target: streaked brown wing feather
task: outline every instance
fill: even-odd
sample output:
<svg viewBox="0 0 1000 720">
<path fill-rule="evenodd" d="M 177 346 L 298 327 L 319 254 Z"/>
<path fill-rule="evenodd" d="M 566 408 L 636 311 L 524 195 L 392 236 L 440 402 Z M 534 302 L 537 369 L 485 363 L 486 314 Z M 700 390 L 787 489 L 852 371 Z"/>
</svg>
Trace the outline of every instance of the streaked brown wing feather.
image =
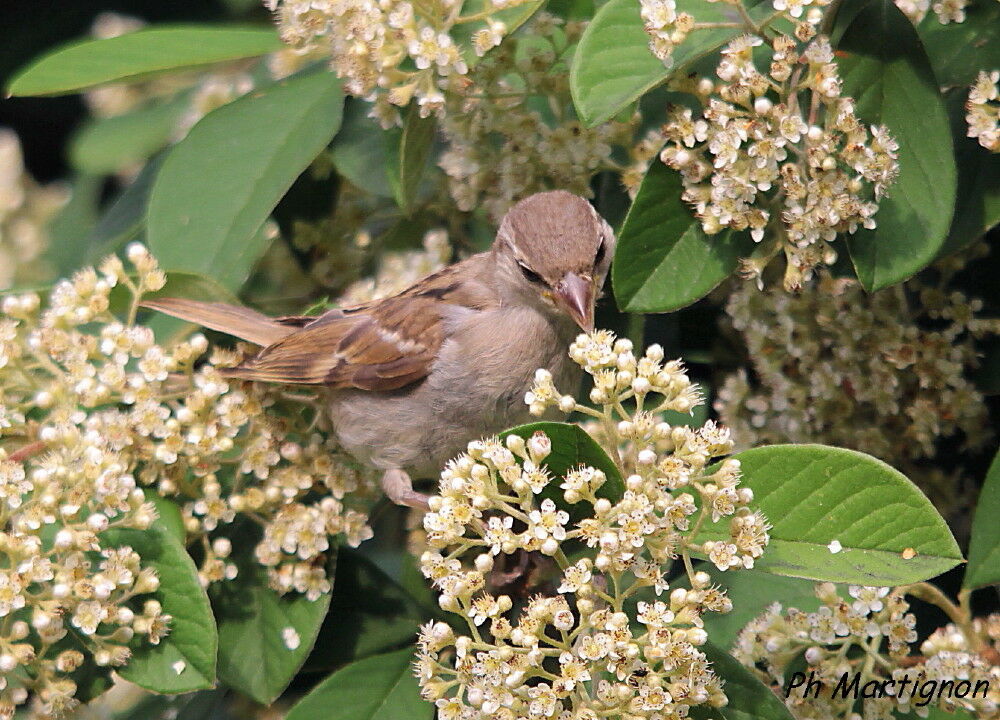
<svg viewBox="0 0 1000 720">
<path fill-rule="evenodd" d="M 496 302 L 495 298 L 481 286 L 459 283 L 453 266 L 426 279 L 396 296 L 361 306 L 331 311 L 265 349 L 242 365 L 227 372 L 230 376 L 250 380 L 304 384 L 322 384 L 337 388 L 350 387 L 375 391 L 395 390 L 420 380 L 428 374 L 445 338 L 443 312 L 449 305 L 481 310 Z"/>
</svg>

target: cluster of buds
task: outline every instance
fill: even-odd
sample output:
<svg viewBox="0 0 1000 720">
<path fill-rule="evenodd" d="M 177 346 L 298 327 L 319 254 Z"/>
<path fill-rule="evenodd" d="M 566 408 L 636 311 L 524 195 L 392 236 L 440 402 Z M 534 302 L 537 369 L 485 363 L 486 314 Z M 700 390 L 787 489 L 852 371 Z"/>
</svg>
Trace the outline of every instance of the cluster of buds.
<svg viewBox="0 0 1000 720">
<path fill-rule="evenodd" d="M 689 13 L 677 11 L 675 0 L 640 0 L 641 8 L 641 16 L 644 22 L 644 28 L 650 39 L 649 43 L 651 52 L 669 68 L 673 64 L 672 55 L 675 46 L 682 42 L 695 27 L 695 20 Z"/>
<path fill-rule="evenodd" d="M 97 269 L 85 269 L 55 287 L 43 310 L 36 295 L 10 296 L 3 301 L 0 323 L 0 443 L 23 442 L 37 450 L 24 472 L 29 479 L 41 473 L 65 484 L 93 463 L 100 490 L 76 489 L 90 497 L 123 503 L 134 495 L 141 500 L 143 486 L 177 502 L 181 509 L 189 543 L 201 544 L 201 579 L 205 585 L 235 576 L 230 525 L 239 514 L 261 525 L 263 537 L 256 549 L 257 560 L 268 568 L 271 585 L 280 592 L 299 591 L 314 598 L 331 588 L 321 561 L 332 536 L 342 535 L 354 547 L 372 534 L 363 511 L 365 489 L 374 489 L 374 479 L 336 450 L 322 431 L 325 418 L 319 402 L 302 406 L 300 397 L 289 401 L 276 388 L 227 380 L 221 371 L 239 361 L 239 352 L 217 350 L 204 362 L 207 340 L 199 334 L 168 349 L 156 344 L 152 331 L 134 323 L 143 294 L 163 288 L 167 278 L 143 246 L 135 244 L 126 253 L 135 272 L 127 272 L 121 260 L 111 256 Z M 10 496 L 24 492 L 15 472 Z M 32 513 L 42 512 L 43 505 L 32 505 Z"/>
<path fill-rule="evenodd" d="M 979 449 L 993 437 L 984 398 L 968 376 L 981 362 L 976 340 L 1000 332 L 1000 321 L 981 318 L 983 303 L 950 287 L 951 273 L 964 265 L 964 258 L 950 258 L 935 269 L 942 274 L 935 280 L 930 272 L 901 286 L 868 295 L 856 281 L 820 277 L 814 292 L 790 295 L 775 287 L 759 292 L 745 284 L 730 295 L 726 308 L 727 318 L 745 346 L 749 366 L 727 377 L 718 393 L 714 407 L 743 447 L 761 444 L 818 442 L 855 449 L 881 458 L 914 479 L 943 512 L 966 510 L 969 497 L 958 490 L 971 480 L 960 478 L 960 467 L 944 472 L 927 461 L 937 456 L 940 439 L 961 439 L 963 448 Z"/>
<path fill-rule="evenodd" d="M 966 105 L 966 120 L 968 124 L 968 137 L 976 138 L 981 146 L 994 153 L 1000 152 L 1000 130 L 997 125 L 1000 120 L 1000 69 L 990 72 L 982 71 L 978 74 L 976 83 L 971 87 Z"/>
<path fill-rule="evenodd" d="M 542 431 L 526 439 L 516 435 L 470 443 L 468 451 L 447 465 L 423 522 L 429 548 L 421 558 L 422 570 L 438 590 L 440 607 L 464 617 L 469 634 L 458 634 L 441 622 L 422 627 L 417 671 L 424 697 L 436 703 L 441 719 L 516 718 L 684 717 L 693 705 L 723 706 L 728 700 L 699 647 L 708 639 L 700 616 L 706 612 L 729 612 L 732 604 L 705 571 L 693 571 L 691 553 L 708 554 L 720 569 L 751 566 L 768 541 L 766 520 L 747 509 L 753 494 L 739 486 L 739 463 L 732 459 L 711 470 L 710 459 L 730 452 L 729 436 L 711 423 L 697 430 L 660 423 L 656 413 L 668 408 L 691 410 L 698 398 L 679 363 L 662 363 L 662 352 L 654 345 L 643 358 L 635 359 L 629 342 L 602 331 L 579 336 L 569 355 L 593 375 L 598 385 L 591 396 L 603 410 L 585 408 L 554 388 L 549 373 L 540 370 L 526 400 L 536 413 L 555 405 L 564 411 L 585 410 L 602 419 L 601 443 L 614 459 L 616 471 L 581 464 L 556 476 L 546 462 L 555 448 Z M 677 557 L 685 564 L 689 588 L 670 588 L 663 574 Z M 534 579 L 535 596 L 501 592 L 524 572 Z M 698 534 L 720 523 L 729 526 L 723 541 L 702 540 Z M 653 393 L 663 397 L 653 408 L 641 409 Z M 636 412 L 627 414 L 622 403 L 635 399 Z"/>
<path fill-rule="evenodd" d="M 513 37 L 483 59 L 470 71 L 468 89 L 448 96 L 441 129 L 449 144 L 439 163 L 448 177 L 450 194 L 461 211 L 470 211 L 483 206 L 497 222 L 514 202 L 535 192 L 558 188 L 589 196 L 591 179 L 596 173 L 617 167 L 611 156 L 615 147 L 630 144 L 633 131 L 631 122 L 611 121 L 588 129 L 576 117 L 570 92 L 568 60 L 585 27 L 581 22 L 565 21 L 549 13 L 539 12 Z M 538 111 L 543 102 L 550 112 Z"/>
<path fill-rule="evenodd" d="M 729 230 L 748 231 L 760 246 L 744 267 L 745 273 L 758 277 L 769 260 L 783 250 L 787 259 L 784 287 L 793 291 L 809 280 L 816 265 L 831 264 L 837 255 L 830 243 L 841 233 L 854 233 L 860 228 L 874 228 L 878 202 L 898 174 L 897 145 L 884 126 L 865 127 L 857 117 L 853 99 L 843 96 L 831 45 L 825 37 L 813 37 L 811 25 L 802 22 L 801 42 L 809 41 L 801 52 L 794 37 L 779 34 L 771 43 L 774 55 L 768 72 L 758 71 L 752 51 L 764 41 L 750 34 L 733 40 L 723 51 L 717 70 L 719 84 L 705 78 L 690 86 L 704 108 L 699 118 L 688 108 L 674 109 L 662 131 L 668 143 L 659 158 L 682 175 L 684 200 L 692 205 L 707 235 Z"/>
<path fill-rule="evenodd" d="M 451 0 L 434 0 L 428 3 L 413 3 L 403 0 L 380 2 L 365 0 L 350 3 L 320 2 L 313 0 L 265 0 L 264 4 L 275 14 L 282 40 L 301 52 L 321 52 L 331 57 L 332 68 L 343 78 L 349 94 L 376 100 L 375 112 L 386 127 L 400 121 L 396 108 L 416 101 L 423 117 L 440 112 L 444 106 L 446 90 L 469 72 L 468 60 L 473 54 L 482 55 L 501 41 L 509 29 L 496 13 L 523 4 L 529 0 L 486 0 L 482 10 L 462 16 L 462 3 Z M 467 47 L 460 38 L 470 34 L 471 41 Z"/>
<path fill-rule="evenodd" d="M 859 700 L 863 717 L 891 717 L 893 713 L 927 715 L 929 705 L 950 712 L 963 710 L 978 718 L 995 718 L 1000 702 L 1000 666 L 985 658 L 997 656 L 995 644 L 1000 626 L 1000 615 L 969 623 L 964 630 L 952 624 L 938 630 L 920 645 L 920 654 L 911 654 L 911 644 L 917 640 L 916 621 L 904 596 L 909 593 L 931 600 L 941 599 L 953 610 L 958 610 L 934 588 L 926 584 L 903 588 L 849 586 L 846 598 L 840 595 L 832 583 L 817 584 L 815 593 L 822 603 L 816 612 L 805 612 L 776 604 L 746 626 L 735 641 L 732 655 L 757 672 L 764 682 L 787 689 L 786 705 L 795 718 L 825 718 L 854 717 Z M 804 670 L 797 667 L 801 659 L 805 661 Z M 788 675 L 794 666 L 797 675 Z"/>
<path fill-rule="evenodd" d="M 0 128 L 0 291 L 16 284 L 37 283 L 50 279 L 41 257 L 49 242 L 47 224 L 68 199 L 67 189 L 58 185 L 40 185 L 26 172 L 19 137 L 11 130 Z"/>
</svg>

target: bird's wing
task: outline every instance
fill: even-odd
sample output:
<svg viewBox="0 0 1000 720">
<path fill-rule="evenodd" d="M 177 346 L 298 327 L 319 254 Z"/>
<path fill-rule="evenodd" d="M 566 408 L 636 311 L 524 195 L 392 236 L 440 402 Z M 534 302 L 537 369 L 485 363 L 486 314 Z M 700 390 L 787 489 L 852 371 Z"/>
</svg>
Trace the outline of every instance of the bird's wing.
<svg viewBox="0 0 1000 720">
<path fill-rule="evenodd" d="M 179 298 L 157 298 L 143 301 L 142 306 L 225 333 L 261 346 L 268 346 L 278 342 L 296 330 L 293 324 L 274 319 L 245 307 L 215 302 L 203 302 Z"/>
<path fill-rule="evenodd" d="M 226 371 L 229 376 L 243 379 L 286 383 L 321 384 L 337 388 L 350 387 L 374 391 L 387 391 L 401 388 L 427 376 L 447 333 L 447 319 L 457 311 L 486 309 L 499 303 L 494 295 L 479 284 L 461 281 L 454 265 L 421 281 L 399 295 L 365 305 L 331 311 L 265 349 L 239 366 Z"/>
</svg>

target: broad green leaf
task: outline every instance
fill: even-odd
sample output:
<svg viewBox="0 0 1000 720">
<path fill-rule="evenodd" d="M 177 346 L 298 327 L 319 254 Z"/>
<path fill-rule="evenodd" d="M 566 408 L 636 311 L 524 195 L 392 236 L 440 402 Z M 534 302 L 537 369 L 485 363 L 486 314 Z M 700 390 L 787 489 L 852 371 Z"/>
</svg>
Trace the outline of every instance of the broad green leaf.
<svg viewBox="0 0 1000 720">
<path fill-rule="evenodd" d="M 687 306 L 703 297 L 734 271 L 740 257 L 751 252 L 753 245 L 748 236 L 727 231 L 713 236 L 705 235 L 698 220 L 681 200 L 682 185 L 679 174 L 655 158 L 641 185 L 620 231 L 612 269 L 612 281 L 617 304 L 622 310 L 632 312 L 666 312 Z"/>
<path fill-rule="evenodd" d="M 161 603 L 163 612 L 171 616 L 170 633 L 155 646 L 137 637 L 133 647 L 133 656 L 127 665 L 118 671 L 123 678 L 153 692 L 173 694 L 214 687 L 216 675 L 216 654 L 218 638 L 215 622 L 207 596 L 199 581 L 195 565 L 178 539 L 157 520 L 148 530 L 117 529 L 104 532 L 106 546 L 130 546 L 141 556 L 144 566 L 154 567 L 159 578 L 159 589 L 151 595 Z"/>
<path fill-rule="evenodd" d="M 899 176 L 880 203 L 875 230 L 861 229 L 846 240 L 859 280 L 871 292 L 908 278 L 935 259 L 948 233 L 955 205 L 956 169 L 948 118 L 935 76 L 913 26 L 891 0 L 869 0 L 848 25 L 838 45 L 838 61 L 843 79 L 843 94 L 856 98 L 858 115 L 867 125 L 885 124 L 898 144 Z"/>
<path fill-rule="evenodd" d="M 940 257 L 950 255 L 967 247 L 979 239 L 991 228 L 1000 222 L 1000 155 L 988 151 L 980 145 L 976 139 L 967 137 L 967 126 L 965 105 L 968 94 L 967 87 L 950 91 L 945 97 L 951 123 L 956 165 L 958 173 L 955 210 L 948 235 L 939 253 Z"/>
<path fill-rule="evenodd" d="M 337 172 L 359 188 L 369 193 L 383 197 L 393 197 L 393 190 L 386 172 L 381 172 L 380 168 L 387 168 L 389 163 L 388 134 L 368 115 L 372 104 L 356 98 L 347 98 L 344 109 L 343 124 L 331 145 L 330 154 Z"/>
<path fill-rule="evenodd" d="M 733 610 L 726 614 L 706 612 L 702 617 L 712 642 L 720 648 L 731 648 L 740 631 L 752 620 L 762 614 L 775 602 L 781 603 L 784 608 L 794 607 L 807 612 L 815 611 L 820 603 L 814 592 L 815 582 L 806 579 L 780 576 L 754 570 L 734 570 L 712 575 L 724 588 L 733 605 Z M 709 566 L 709 573 L 714 571 Z"/>
<path fill-rule="evenodd" d="M 170 101 L 153 104 L 119 116 L 91 120 L 74 136 L 69 145 L 70 162 L 79 171 L 98 175 L 113 173 L 136 163 L 144 161 L 169 142 L 179 120 L 189 105 L 190 99 L 186 93 Z"/>
<path fill-rule="evenodd" d="M 974 81 L 979 71 L 1000 68 L 1000 4 L 990 0 L 968 3 L 965 9 L 966 18 L 963 22 L 941 25 L 935 12 L 929 12 L 918 28 L 923 43 L 939 83 L 945 86 L 959 86 L 965 91 Z"/>
<path fill-rule="evenodd" d="M 129 241 L 139 238 L 143 232 L 150 191 L 165 155 L 160 154 L 150 160 L 143 168 L 135 179 L 127 186 L 102 215 L 90 233 L 87 242 L 87 263 L 97 263 L 104 257 L 119 250 Z"/>
<path fill-rule="evenodd" d="M 587 465 L 603 471 L 607 481 L 596 491 L 597 497 L 605 497 L 613 501 L 619 501 L 624 493 L 625 487 L 620 471 L 615 462 L 595 440 L 578 425 L 555 422 L 537 422 L 514 427 L 500 434 L 501 441 L 512 433 L 528 439 L 537 432 L 544 432 L 551 442 L 552 451 L 544 462 L 554 480 L 547 485 L 538 496 L 541 500 L 550 499 L 559 507 L 569 513 L 571 521 L 575 522 L 582 518 L 583 507 L 580 503 L 572 504 L 566 502 L 559 478 L 565 475 L 568 471 L 581 465 Z"/>
<path fill-rule="evenodd" d="M 240 572 L 235 580 L 217 585 L 212 591 L 212 600 L 218 623 L 219 641 L 219 678 L 225 684 L 266 705 L 272 702 L 283 692 L 309 655 L 330 605 L 330 594 L 325 594 L 313 602 L 303 594 L 293 593 L 282 596 L 269 587 L 266 572 L 260 565 L 252 561 L 240 564 Z"/>
<path fill-rule="evenodd" d="M 407 214 L 412 211 L 418 188 L 431 153 L 436 125 L 433 117 L 421 118 L 418 106 L 415 102 L 410 105 L 399 139 L 398 148 L 385 168 L 398 206 Z"/>
<path fill-rule="evenodd" d="M 286 720 L 430 720 L 434 714 L 434 705 L 420 698 L 417 681 L 412 672 L 413 647 L 396 652 L 374 656 L 348 665 L 321 682 L 286 715 Z"/>
<path fill-rule="evenodd" d="M 963 588 L 971 589 L 1000 583 L 1000 523 L 998 519 L 1000 515 L 1000 452 L 991 464 L 977 502 L 971 533 L 968 564 L 963 581 Z"/>
<path fill-rule="evenodd" d="M 584 125 L 593 126 L 611 119 L 644 93 L 663 82 L 672 74 L 713 52 L 744 31 L 732 28 L 695 31 L 675 49 L 670 69 L 651 53 L 640 13 L 640 4 L 634 0 L 609 0 L 598 11 L 584 33 L 574 55 L 570 73 L 570 88 L 577 113 Z M 734 9 L 724 3 L 711 4 L 698 0 L 677 0 L 677 12 L 690 12 L 698 22 L 737 22 L 741 19 Z M 758 21 L 772 9 L 770 4 L 752 0 L 748 3 L 751 16 Z"/>
<path fill-rule="evenodd" d="M 792 720 L 792 716 L 781 700 L 746 668 L 724 650 L 710 642 L 698 648 L 704 653 L 711 664 L 714 672 L 725 681 L 724 690 L 729 700 L 725 707 L 711 710 L 703 706 L 692 707 L 691 716 L 697 720 L 704 720 L 721 716 L 724 720 Z"/>
<path fill-rule="evenodd" d="M 262 28 L 187 25 L 154 27 L 112 38 L 83 40 L 66 45 L 43 56 L 15 75 L 6 90 L 11 95 L 56 95 L 76 92 L 107 83 L 137 81 L 161 74 L 193 69 L 223 62 L 258 56 L 280 49 L 282 45 L 274 29 Z"/>
<path fill-rule="evenodd" d="M 99 176 L 82 174 L 73 180 L 70 199 L 50 222 L 49 229 L 50 242 L 44 257 L 53 265 L 59 277 L 67 276 L 82 266 L 89 250 L 89 237 L 98 220 L 100 196 L 103 182 Z"/>
<path fill-rule="evenodd" d="M 271 240 L 259 230 L 285 192 L 335 134 L 340 125 L 343 98 L 340 82 L 326 68 L 291 77 L 239 99 L 206 115 L 168 155 L 154 183 L 148 208 L 147 227 L 149 246 L 165 269 L 210 273 L 224 286 L 234 290 L 240 287 Z"/>
<path fill-rule="evenodd" d="M 358 551 L 342 548 L 338 554 L 334 593 L 326 621 L 321 628 L 316 645 L 318 649 L 308 661 L 308 669 L 325 669 L 395 649 L 404 644 L 413 644 L 418 627 L 428 614 L 427 610 L 408 592 Z"/>
<path fill-rule="evenodd" d="M 155 490 L 147 488 L 144 492 L 146 500 L 154 505 L 157 512 L 159 524 L 172 535 L 176 538 L 179 543 L 183 546 L 186 540 L 186 533 L 180 507 L 177 503 L 158 494 Z"/>
<path fill-rule="evenodd" d="M 893 586 L 921 581 L 939 575 L 963 561 L 959 548 L 944 520 L 917 487 L 903 475 L 876 458 L 851 450 L 811 444 L 777 445 L 752 449 L 734 456 L 742 462 L 743 485 L 754 491 L 753 507 L 761 511 L 772 525 L 770 543 L 754 567 L 773 574 L 844 583 Z M 728 538 L 728 525 L 704 530 L 698 539 Z"/>
<path fill-rule="evenodd" d="M 490 18 L 504 24 L 508 35 L 513 33 L 526 22 L 545 4 L 545 0 L 525 0 L 518 4 L 491 13 Z M 485 17 L 474 21 L 464 22 L 455 26 L 452 31 L 452 35 L 457 45 L 462 48 L 463 58 L 470 67 L 474 66 L 480 59 L 474 49 L 473 37 L 476 32 L 489 26 Z M 484 0 L 465 0 L 462 5 L 462 16 L 468 16 L 479 15 L 486 7 Z"/>
</svg>

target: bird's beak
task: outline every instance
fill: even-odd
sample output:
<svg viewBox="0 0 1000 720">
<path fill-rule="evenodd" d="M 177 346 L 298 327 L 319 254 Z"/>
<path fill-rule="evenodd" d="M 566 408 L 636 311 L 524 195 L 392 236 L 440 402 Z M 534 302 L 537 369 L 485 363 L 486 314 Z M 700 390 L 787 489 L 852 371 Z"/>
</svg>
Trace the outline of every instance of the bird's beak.
<svg viewBox="0 0 1000 720">
<path fill-rule="evenodd" d="M 586 276 L 582 277 L 571 272 L 565 275 L 555 288 L 555 295 L 557 302 L 572 319 L 586 332 L 592 331 L 594 327 L 594 288 L 592 280 Z"/>
</svg>

